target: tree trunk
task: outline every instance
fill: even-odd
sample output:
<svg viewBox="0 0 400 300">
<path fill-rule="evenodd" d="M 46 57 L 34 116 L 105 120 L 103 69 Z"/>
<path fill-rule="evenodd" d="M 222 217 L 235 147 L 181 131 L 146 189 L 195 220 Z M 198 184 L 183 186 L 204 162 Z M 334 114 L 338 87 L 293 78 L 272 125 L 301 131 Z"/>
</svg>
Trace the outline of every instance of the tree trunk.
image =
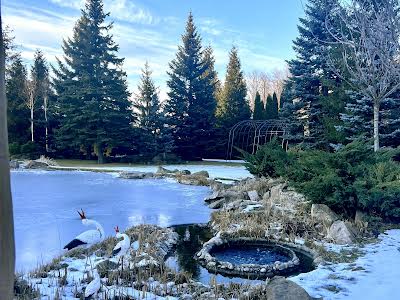
<svg viewBox="0 0 400 300">
<path fill-rule="evenodd" d="M 34 115 L 33 110 L 33 106 L 32 104 L 31 111 L 31 141 L 34 142 L 34 123 L 33 119 Z"/>
<path fill-rule="evenodd" d="M 98 145 L 96 145 L 97 150 L 96 153 L 97 151 L 98 160 L 98 164 L 104 164 L 104 155 L 103 150 L 104 152 L 102 145 L 100 144 Z"/>
<path fill-rule="evenodd" d="M 8 150 L 7 116 L 7 107 L 5 91 L 5 58 L 3 37 L 2 28 L 0 34 L 1 43 L 0 46 L 0 127 L 0 293 L 1 299 L 9 300 L 13 299 L 14 274 L 15 262 L 14 230 L 13 219 L 13 212 L 10 185 L 9 157 Z M 0 12 L 0 25 L 1 23 L 1 10 Z"/>
<path fill-rule="evenodd" d="M 48 140 L 48 123 L 47 108 L 48 102 L 47 95 L 45 95 L 44 100 L 44 106 L 45 124 L 45 145 L 46 153 L 50 152 L 49 151 Z"/>
<path fill-rule="evenodd" d="M 379 101 L 374 101 L 374 106 L 373 125 L 374 137 L 373 135 L 374 141 L 374 150 L 375 152 L 379 151 L 380 147 L 379 136 L 379 110 L 380 108 Z"/>
</svg>

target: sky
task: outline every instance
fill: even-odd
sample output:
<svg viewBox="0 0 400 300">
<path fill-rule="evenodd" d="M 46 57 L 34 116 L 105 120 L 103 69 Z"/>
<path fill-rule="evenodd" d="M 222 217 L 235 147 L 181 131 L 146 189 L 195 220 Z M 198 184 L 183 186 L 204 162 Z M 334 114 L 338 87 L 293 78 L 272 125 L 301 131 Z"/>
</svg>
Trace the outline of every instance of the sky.
<svg viewBox="0 0 400 300">
<path fill-rule="evenodd" d="M 128 84 L 131 92 L 135 92 L 143 66 L 147 60 L 153 72 L 153 77 L 160 90 L 162 101 L 166 96 L 166 87 L 168 63 L 174 58 L 184 30 L 188 14 L 191 10 L 196 25 L 201 36 L 203 46 L 213 46 L 216 63 L 216 69 L 222 82 L 224 78 L 230 50 L 234 44 L 238 48 L 244 72 L 248 73 L 255 70 L 268 72 L 285 67 L 285 60 L 293 58 L 295 54 L 292 48 L 292 41 L 298 34 L 297 26 L 299 17 L 304 15 L 302 0 L 254 0 L 250 1 L 236 0 L 104 0 L 104 10 L 111 13 L 108 21 L 115 22 L 111 33 L 120 47 L 119 56 L 125 57 L 124 68 L 128 75 Z M 84 7 L 84 0 L 1 0 L 3 23 L 10 26 L 24 61 L 30 65 L 35 49 L 41 49 L 50 63 L 55 64 L 55 57 L 62 57 L 62 40 L 72 36 L 73 27 L 80 14 L 80 9 Z"/>
</svg>

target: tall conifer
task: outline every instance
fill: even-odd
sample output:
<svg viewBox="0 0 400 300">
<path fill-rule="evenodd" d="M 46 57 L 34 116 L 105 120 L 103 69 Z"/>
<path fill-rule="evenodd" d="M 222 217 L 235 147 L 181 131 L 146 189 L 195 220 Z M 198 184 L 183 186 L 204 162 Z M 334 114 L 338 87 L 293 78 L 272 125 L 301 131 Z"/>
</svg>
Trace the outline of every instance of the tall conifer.
<svg viewBox="0 0 400 300">
<path fill-rule="evenodd" d="M 65 151 L 77 155 L 79 151 L 84 152 L 89 157 L 93 150 L 97 155 L 99 164 L 103 162 L 105 151 L 118 150 L 122 148 L 128 148 L 131 143 L 132 118 L 131 104 L 128 99 L 130 94 L 127 88 L 126 73 L 121 69 L 124 59 L 117 57 L 118 47 L 110 33 L 113 23 L 105 24 L 108 14 L 104 13 L 102 0 L 87 0 L 81 16 L 74 28 L 73 37 L 65 40 L 63 44 L 64 56 L 64 62 L 58 59 L 58 68 L 54 70 L 56 77 L 54 81 L 58 99 L 60 119 L 60 125 L 57 136 L 58 145 Z"/>
</svg>

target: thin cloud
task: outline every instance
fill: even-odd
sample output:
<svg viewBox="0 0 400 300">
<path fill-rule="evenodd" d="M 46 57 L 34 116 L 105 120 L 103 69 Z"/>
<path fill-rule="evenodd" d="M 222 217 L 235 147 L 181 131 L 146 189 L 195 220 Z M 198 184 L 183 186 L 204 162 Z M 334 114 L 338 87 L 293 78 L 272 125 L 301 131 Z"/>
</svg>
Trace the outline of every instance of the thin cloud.
<svg viewBox="0 0 400 300">
<path fill-rule="evenodd" d="M 124 0 L 104 0 L 104 9 L 106 12 L 110 12 L 113 18 L 123 21 L 132 23 L 149 24 L 155 24 L 159 22 L 159 19 L 153 16 L 148 10 L 144 8 L 139 6 L 132 1 Z M 79 10 L 83 8 L 85 4 L 85 0 L 49 0 L 53 3 L 58 5 L 62 7 L 66 7 L 74 9 Z"/>
</svg>

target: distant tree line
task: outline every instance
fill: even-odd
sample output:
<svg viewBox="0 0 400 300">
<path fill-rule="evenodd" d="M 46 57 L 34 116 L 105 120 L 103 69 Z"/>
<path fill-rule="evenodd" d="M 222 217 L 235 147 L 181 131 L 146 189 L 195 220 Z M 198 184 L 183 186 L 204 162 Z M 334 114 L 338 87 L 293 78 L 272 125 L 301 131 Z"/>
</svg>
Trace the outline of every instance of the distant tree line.
<svg viewBox="0 0 400 300">
<path fill-rule="evenodd" d="M 225 154 L 224 142 L 230 127 L 238 121 L 250 118 L 251 113 L 247 97 L 247 89 L 237 50 L 234 46 L 231 51 L 225 84 L 221 85 L 214 67 L 215 60 L 212 47 L 204 47 L 191 14 L 188 18 L 185 32 L 175 58 L 169 64 L 168 99 L 160 102 L 158 90 L 153 80 L 149 64 L 145 62 L 136 95 L 131 95 L 128 90 L 126 73 L 122 70 L 123 58 L 118 57 L 118 47 L 111 35 L 112 24 L 105 21 L 108 15 L 104 12 L 102 0 L 88 0 L 70 38 L 64 40 L 62 46 L 64 54 L 62 58 L 57 58 L 57 66 L 50 66 L 39 49 L 35 54 L 33 65 L 29 73 L 20 55 L 14 48 L 10 30 L 4 34 L 9 48 L 7 86 L 10 145 L 11 154 L 35 157 L 41 154 L 58 157 L 91 159 L 96 157 L 100 163 L 114 159 L 130 161 L 164 161 L 176 159 L 195 160 L 210 156 L 221 157 Z"/>
<path fill-rule="evenodd" d="M 340 35 L 344 27 L 342 14 L 349 16 L 357 11 L 343 8 L 337 0 L 308 0 L 305 11 L 305 17 L 300 19 L 299 35 L 294 42 L 296 57 L 288 62 L 288 72 L 269 74 L 255 71 L 246 77 L 242 69 L 237 47 L 231 48 L 224 82 L 220 81 L 214 66 L 215 60 L 211 46 L 204 47 L 192 15 L 189 14 L 182 40 L 175 57 L 168 65 L 168 99 L 160 99 L 149 64 L 145 61 L 136 94 L 130 95 L 127 83 L 127 75 L 122 68 L 124 59 L 118 56 L 119 47 L 111 35 L 112 23 L 107 22 L 102 0 L 88 0 L 70 38 L 64 39 L 62 47 L 64 53 L 55 66 L 50 66 L 40 50 L 36 51 L 33 64 L 29 72 L 14 45 L 10 29 L 3 32 L 6 48 L 6 92 L 8 100 L 8 125 L 11 154 L 35 157 L 41 154 L 55 157 L 91 159 L 97 158 L 100 163 L 114 160 L 131 162 L 146 161 L 160 162 L 178 159 L 195 160 L 207 157 L 224 158 L 230 128 L 239 121 L 250 119 L 258 120 L 281 119 L 287 123 L 289 129 L 285 137 L 292 143 L 300 143 L 306 147 L 333 151 L 361 136 L 372 139 L 377 125 L 380 129 L 381 145 L 395 147 L 400 144 L 400 112 L 399 89 L 395 90 L 380 101 L 378 123 L 374 122 L 373 99 L 363 92 L 362 85 L 354 85 L 355 79 L 351 77 L 351 69 L 342 68 L 345 57 L 349 58 L 346 65 L 351 66 L 351 56 L 342 55 L 350 52 Z M 364 4 L 369 2 L 354 0 L 373 22 L 377 6 Z"/>
</svg>

